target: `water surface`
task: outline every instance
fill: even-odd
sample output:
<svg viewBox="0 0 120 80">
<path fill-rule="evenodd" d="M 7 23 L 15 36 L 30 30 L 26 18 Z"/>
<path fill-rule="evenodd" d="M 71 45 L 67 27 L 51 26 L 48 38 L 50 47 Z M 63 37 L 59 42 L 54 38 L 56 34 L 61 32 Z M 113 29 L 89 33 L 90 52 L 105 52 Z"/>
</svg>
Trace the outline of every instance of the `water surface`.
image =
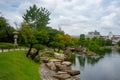
<svg viewBox="0 0 120 80">
<path fill-rule="evenodd" d="M 78 54 L 76 55 L 75 62 L 72 66 L 72 68 L 76 70 L 80 70 L 81 72 L 81 74 L 77 76 L 80 77 L 81 80 L 120 80 L 120 53 L 118 52 L 114 49 L 111 51 L 113 52 L 107 53 L 103 56 L 102 57 L 98 56 L 86 57 L 88 56 Z"/>
</svg>

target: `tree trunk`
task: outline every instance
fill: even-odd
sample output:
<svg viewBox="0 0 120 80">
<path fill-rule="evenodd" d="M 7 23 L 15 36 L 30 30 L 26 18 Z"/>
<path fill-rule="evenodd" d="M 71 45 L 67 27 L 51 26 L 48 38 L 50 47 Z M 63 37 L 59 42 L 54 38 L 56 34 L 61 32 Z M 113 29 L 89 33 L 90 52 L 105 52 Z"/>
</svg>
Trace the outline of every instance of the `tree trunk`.
<svg viewBox="0 0 120 80">
<path fill-rule="evenodd" d="M 33 44 L 30 44 L 30 47 L 26 55 L 26 57 L 28 57 L 30 53 L 33 46 Z"/>
<path fill-rule="evenodd" d="M 56 52 L 55 48 L 53 48 L 55 52 Z"/>
<path fill-rule="evenodd" d="M 58 54 L 60 51 L 60 46 L 58 49 Z"/>
<path fill-rule="evenodd" d="M 38 51 L 31 56 L 32 60 L 39 54 L 39 50 L 36 50 Z"/>
</svg>

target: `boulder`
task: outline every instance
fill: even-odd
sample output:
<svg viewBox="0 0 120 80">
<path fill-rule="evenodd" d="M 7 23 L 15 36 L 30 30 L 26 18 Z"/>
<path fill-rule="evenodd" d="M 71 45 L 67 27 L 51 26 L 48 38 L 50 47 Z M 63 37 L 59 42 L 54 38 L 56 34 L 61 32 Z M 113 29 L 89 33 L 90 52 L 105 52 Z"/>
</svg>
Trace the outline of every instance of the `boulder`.
<svg viewBox="0 0 120 80">
<path fill-rule="evenodd" d="M 48 62 L 50 63 L 46 63 L 46 66 L 51 70 L 56 70 L 56 66 L 55 66 L 54 62 Z"/>
<path fill-rule="evenodd" d="M 57 69 L 61 71 L 67 70 L 71 70 L 71 67 L 70 66 L 58 64 L 57 66 L 56 64 Z"/>
<path fill-rule="evenodd" d="M 71 49 L 68 47 L 64 52 L 65 55 L 68 56 L 66 55 L 71 55 L 72 53 Z"/>
<path fill-rule="evenodd" d="M 65 59 L 65 55 L 64 54 L 54 53 L 55 58 L 58 59 L 62 60 L 63 62 Z"/>
<path fill-rule="evenodd" d="M 63 70 L 72 76 L 74 76 L 80 74 L 80 71 L 76 70 Z"/>
<path fill-rule="evenodd" d="M 40 58 L 44 63 L 48 63 L 49 59 L 50 58 L 44 57 L 40 57 Z"/>
<path fill-rule="evenodd" d="M 73 77 L 69 78 L 64 80 L 80 80 L 80 78 L 76 77 Z"/>
<path fill-rule="evenodd" d="M 50 62 L 62 62 L 62 60 L 56 59 L 51 59 Z"/>
<path fill-rule="evenodd" d="M 52 77 L 54 77 L 60 80 L 64 80 L 69 78 L 72 77 L 68 74 L 57 74 Z"/>
<path fill-rule="evenodd" d="M 57 74 L 67 74 L 67 72 L 62 71 L 58 71 Z"/>
<path fill-rule="evenodd" d="M 72 63 L 68 61 L 63 61 L 62 64 L 63 65 L 71 66 Z"/>
<path fill-rule="evenodd" d="M 81 46 L 77 46 L 79 47 L 76 47 L 76 51 L 78 52 L 82 52 L 83 50 Z"/>
</svg>

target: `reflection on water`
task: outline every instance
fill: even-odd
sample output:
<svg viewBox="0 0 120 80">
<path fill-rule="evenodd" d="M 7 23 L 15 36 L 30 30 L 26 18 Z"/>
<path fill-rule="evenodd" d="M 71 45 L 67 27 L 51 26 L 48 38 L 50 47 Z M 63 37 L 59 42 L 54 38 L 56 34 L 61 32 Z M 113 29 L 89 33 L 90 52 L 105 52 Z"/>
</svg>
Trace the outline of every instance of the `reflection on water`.
<svg viewBox="0 0 120 80">
<path fill-rule="evenodd" d="M 82 54 L 77 54 L 74 62 L 75 62 L 72 66 L 73 69 L 76 69 L 81 71 L 81 74 L 77 76 L 81 78 L 81 80 L 120 80 L 120 53 L 116 52 L 118 51 L 114 49 L 111 51 L 113 52 L 107 53 L 105 55 L 101 57 L 102 56 L 86 56 Z"/>
</svg>

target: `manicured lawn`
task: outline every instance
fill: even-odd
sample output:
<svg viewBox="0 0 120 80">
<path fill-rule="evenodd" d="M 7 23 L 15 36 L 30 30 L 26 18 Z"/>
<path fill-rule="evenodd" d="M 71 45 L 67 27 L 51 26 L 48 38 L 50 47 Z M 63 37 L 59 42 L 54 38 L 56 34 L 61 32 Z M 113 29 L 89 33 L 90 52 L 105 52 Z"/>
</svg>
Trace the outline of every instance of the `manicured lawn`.
<svg viewBox="0 0 120 80">
<path fill-rule="evenodd" d="M 25 56 L 25 52 L 23 51 L 12 51 L 8 52 L 0 53 L 0 80 L 43 80 L 41 79 L 40 79 L 39 70 L 38 72 L 39 68 L 39 64 L 36 63 L 30 59 L 26 58 Z"/>
</svg>

